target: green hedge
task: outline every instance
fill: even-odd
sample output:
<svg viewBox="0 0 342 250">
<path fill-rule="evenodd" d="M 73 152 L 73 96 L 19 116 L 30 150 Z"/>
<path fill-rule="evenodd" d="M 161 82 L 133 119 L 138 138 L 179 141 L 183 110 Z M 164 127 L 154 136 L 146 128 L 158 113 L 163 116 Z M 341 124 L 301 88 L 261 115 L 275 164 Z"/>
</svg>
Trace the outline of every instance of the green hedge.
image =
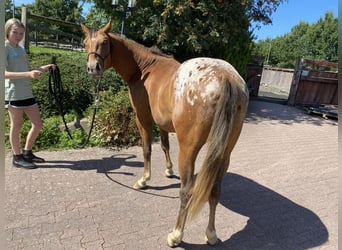
<svg viewBox="0 0 342 250">
<path fill-rule="evenodd" d="M 140 141 L 140 136 L 135 121 L 135 113 L 130 103 L 127 89 L 124 85 L 118 92 L 111 88 L 107 91 L 102 92 L 100 98 L 99 107 L 94 124 L 94 131 L 92 137 L 93 143 L 100 146 L 107 146 L 119 148 L 126 146 L 138 145 Z M 90 117 L 93 109 L 89 107 L 88 112 L 88 117 Z"/>
</svg>

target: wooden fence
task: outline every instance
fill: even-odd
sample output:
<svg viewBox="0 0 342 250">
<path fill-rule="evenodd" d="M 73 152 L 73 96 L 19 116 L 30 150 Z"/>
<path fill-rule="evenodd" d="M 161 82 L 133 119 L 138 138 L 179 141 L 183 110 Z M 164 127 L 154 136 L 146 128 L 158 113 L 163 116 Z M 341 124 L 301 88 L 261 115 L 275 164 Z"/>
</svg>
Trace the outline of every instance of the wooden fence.
<svg viewBox="0 0 342 250">
<path fill-rule="evenodd" d="M 247 75 L 245 80 L 247 84 L 249 91 L 250 95 L 255 97 L 258 96 L 259 89 L 261 76 L 263 70 L 263 66 L 259 64 L 249 64 L 247 67 Z"/>
<path fill-rule="evenodd" d="M 269 66 L 264 65 L 261 78 L 261 84 L 274 87 L 287 93 L 289 93 L 293 76 L 294 71 L 293 69 L 283 68 Z"/>
<path fill-rule="evenodd" d="M 321 61 L 317 61 L 305 59 L 302 59 L 297 61 L 297 62 L 292 81 L 291 86 L 288 102 L 289 105 L 338 105 L 338 71 L 337 73 L 338 64 L 329 62 Z M 326 70 L 327 67 L 330 70 Z M 318 69 L 311 69 L 316 68 Z"/>
<path fill-rule="evenodd" d="M 82 37 L 76 35 L 71 33 L 64 32 L 60 30 L 53 30 L 47 27 L 51 25 L 47 25 L 44 27 L 38 26 L 30 22 L 30 20 L 34 20 L 43 21 L 50 24 L 55 24 L 60 27 L 62 26 L 76 29 L 80 29 L 80 26 L 77 24 L 56 19 L 37 15 L 28 12 L 26 7 L 22 7 L 22 14 L 21 21 L 25 24 L 26 28 L 25 38 L 22 42 L 28 52 L 29 48 L 29 45 L 36 45 L 68 49 L 83 49 Z"/>
</svg>

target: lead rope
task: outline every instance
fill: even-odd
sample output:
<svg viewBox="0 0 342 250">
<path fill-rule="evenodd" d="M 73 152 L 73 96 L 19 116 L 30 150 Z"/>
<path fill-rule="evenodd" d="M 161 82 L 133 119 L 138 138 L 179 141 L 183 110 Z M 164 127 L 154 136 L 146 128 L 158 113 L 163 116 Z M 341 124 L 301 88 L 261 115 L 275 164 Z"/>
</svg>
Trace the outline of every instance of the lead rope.
<svg viewBox="0 0 342 250">
<path fill-rule="evenodd" d="M 65 113 L 63 109 L 62 99 L 63 93 L 63 86 L 62 84 L 60 72 L 58 66 L 56 65 L 54 70 L 52 67 L 49 70 L 49 91 L 52 96 L 53 94 L 54 100 L 55 98 L 56 105 L 62 117 L 65 128 L 69 136 L 73 143 L 74 147 L 79 148 L 84 148 L 89 142 L 92 131 L 94 124 L 95 117 L 97 109 L 98 109 L 99 97 L 99 88 L 101 84 L 102 77 L 101 76 L 95 85 L 95 98 L 93 112 L 90 129 L 86 140 L 81 144 L 76 143 L 67 125 L 65 118 Z"/>
</svg>

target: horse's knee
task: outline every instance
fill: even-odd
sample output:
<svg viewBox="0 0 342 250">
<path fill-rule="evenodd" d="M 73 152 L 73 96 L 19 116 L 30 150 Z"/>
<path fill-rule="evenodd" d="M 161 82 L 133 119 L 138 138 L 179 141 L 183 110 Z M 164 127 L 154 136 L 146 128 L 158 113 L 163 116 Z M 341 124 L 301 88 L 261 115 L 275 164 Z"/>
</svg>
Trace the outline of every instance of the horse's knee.
<svg viewBox="0 0 342 250">
<path fill-rule="evenodd" d="M 180 188 L 179 194 L 180 196 L 181 205 L 187 205 L 188 202 L 191 194 L 190 193 L 191 186 L 189 184 L 188 186 Z"/>
</svg>

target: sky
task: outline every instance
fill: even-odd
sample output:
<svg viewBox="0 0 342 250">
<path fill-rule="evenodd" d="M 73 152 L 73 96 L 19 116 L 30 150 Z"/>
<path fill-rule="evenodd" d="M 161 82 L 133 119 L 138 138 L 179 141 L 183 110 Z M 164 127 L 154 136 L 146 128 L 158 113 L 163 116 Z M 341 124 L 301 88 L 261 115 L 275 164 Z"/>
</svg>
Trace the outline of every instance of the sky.
<svg viewBox="0 0 342 250">
<path fill-rule="evenodd" d="M 253 33 L 257 36 L 257 40 L 263 40 L 267 38 L 274 38 L 285 34 L 290 32 L 292 27 L 296 26 L 300 21 L 304 21 L 310 24 L 314 23 L 318 21 L 320 17 L 324 18 L 326 12 L 331 11 L 335 17 L 338 17 L 338 0 L 288 0 L 288 2 L 282 3 L 275 12 L 271 16 L 272 21 L 272 25 L 263 26 L 258 30 L 255 29 Z"/>
<path fill-rule="evenodd" d="M 261 29 L 255 29 L 253 33 L 256 37 L 256 40 L 262 40 L 268 38 L 274 38 L 278 36 L 284 35 L 292 30 L 290 29 L 302 21 L 308 22 L 309 24 L 317 22 L 320 17 L 324 18 L 324 16 L 327 11 L 331 11 L 335 17 L 338 17 L 338 0 L 288 0 L 288 2 L 282 3 L 275 12 L 271 16 L 272 21 L 272 25 L 261 26 Z M 16 6 L 20 6 L 22 4 L 30 4 L 34 2 L 34 0 L 13 0 Z"/>
</svg>

